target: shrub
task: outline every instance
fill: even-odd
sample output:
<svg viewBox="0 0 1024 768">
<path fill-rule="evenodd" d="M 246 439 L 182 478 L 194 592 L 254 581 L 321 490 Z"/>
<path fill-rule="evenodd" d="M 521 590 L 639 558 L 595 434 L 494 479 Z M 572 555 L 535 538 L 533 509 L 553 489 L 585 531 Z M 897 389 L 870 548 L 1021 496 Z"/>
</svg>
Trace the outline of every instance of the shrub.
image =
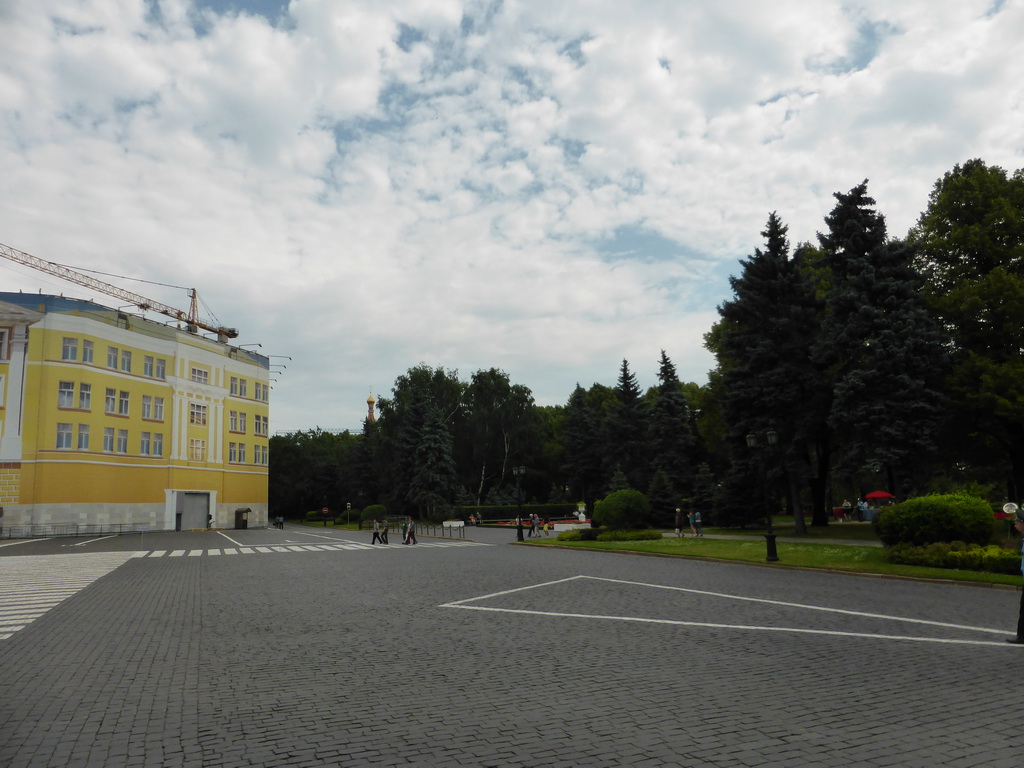
<svg viewBox="0 0 1024 768">
<path fill-rule="evenodd" d="M 982 545 L 989 543 L 992 533 L 992 514 L 990 506 L 984 500 L 961 494 L 921 496 L 881 510 L 872 523 L 882 542 L 888 546 L 905 543 L 919 546 L 935 542 L 947 542 L 960 541 Z"/>
<path fill-rule="evenodd" d="M 586 528 L 582 529 L 576 529 L 558 532 L 557 540 L 564 541 L 596 541 L 602 530 L 593 528 Z"/>
<path fill-rule="evenodd" d="M 380 504 L 374 504 L 364 508 L 360 514 L 360 522 L 371 521 L 375 519 L 382 520 L 387 516 L 387 510 L 385 506 Z"/>
<path fill-rule="evenodd" d="M 596 541 L 630 541 L 653 540 L 659 540 L 663 538 L 662 532 L 654 529 L 644 529 L 642 530 L 616 530 L 600 531 L 596 537 Z"/>
<path fill-rule="evenodd" d="M 885 548 L 885 557 L 889 562 L 901 564 L 942 568 L 969 570 L 1005 574 L 1015 574 L 1020 572 L 1020 552 L 995 545 L 982 546 L 957 541 L 930 544 L 926 546 L 916 546 L 905 543 L 897 544 Z"/>
<path fill-rule="evenodd" d="M 643 528 L 649 524 L 650 510 L 646 495 L 636 490 L 627 489 L 613 492 L 595 504 L 593 519 L 596 524 L 612 529 L 626 529 Z"/>
</svg>

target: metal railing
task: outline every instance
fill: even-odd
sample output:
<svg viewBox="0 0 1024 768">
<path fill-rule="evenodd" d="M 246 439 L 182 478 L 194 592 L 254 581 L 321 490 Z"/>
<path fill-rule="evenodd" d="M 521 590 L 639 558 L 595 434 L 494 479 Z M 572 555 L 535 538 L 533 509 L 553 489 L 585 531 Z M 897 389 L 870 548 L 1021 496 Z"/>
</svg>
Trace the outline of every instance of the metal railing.
<svg viewBox="0 0 1024 768">
<path fill-rule="evenodd" d="M 70 537 L 96 535 L 114 535 L 157 531 L 152 526 L 133 523 L 102 524 L 53 523 L 51 524 L 14 525 L 0 526 L 0 539 L 13 539 L 51 537 Z"/>
</svg>

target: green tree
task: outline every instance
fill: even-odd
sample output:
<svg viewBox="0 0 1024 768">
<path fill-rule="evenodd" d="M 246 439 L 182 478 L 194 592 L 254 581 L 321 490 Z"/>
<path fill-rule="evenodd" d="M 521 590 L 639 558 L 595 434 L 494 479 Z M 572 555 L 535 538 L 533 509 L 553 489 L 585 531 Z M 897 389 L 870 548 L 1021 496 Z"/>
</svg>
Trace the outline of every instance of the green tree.
<svg viewBox="0 0 1024 768">
<path fill-rule="evenodd" d="M 565 450 L 565 458 L 563 468 L 569 487 L 575 501 L 584 501 L 591 505 L 596 499 L 602 476 L 602 463 L 600 433 L 585 391 L 577 384 L 565 408 L 564 442 Z"/>
<path fill-rule="evenodd" d="M 752 488 L 758 498 L 764 491 L 756 458 L 747 447 L 746 434 L 775 430 L 782 448 L 781 460 L 771 467 L 770 479 L 786 479 L 791 508 L 799 532 L 804 524 L 799 488 L 802 482 L 809 482 L 824 523 L 824 482 L 813 482 L 827 472 L 827 461 L 811 464 L 807 458 L 828 451 L 825 429 L 828 393 L 819 370 L 811 360 L 811 351 L 817 336 L 820 303 L 800 257 L 791 255 L 785 226 L 773 211 L 762 234 L 767 246 L 741 262 L 741 276 L 729 279 L 736 296 L 719 306 L 720 319 L 706 337 L 706 344 L 717 357 L 719 368 L 712 381 L 726 430 L 725 444 L 732 460 L 725 474 L 722 501 L 722 519 L 737 523 L 760 518 L 759 505 L 751 503 Z"/>
<path fill-rule="evenodd" d="M 457 486 L 456 469 L 452 454 L 452 440 L 446 420 L 438 407 L 428 405 L 428 411 L 414 454 L 415 461 L 409 489 L 409 498 L 416 506 L 420 516 L 438 522 L 449 509 L 455 497 Z"/>
<path fill-rule="evenodd" d="M 512 385 L 506 372 L 492 368 L 475 372 L 464 392 L 464 425 L 471 473 L 464 479 L 480 504 L 485 498 L 489 489 L 504 482 L 512 464 L 524 459 L 533 424 L 533 397 L 529 389 L 521 385 Z"/>
<path fill-rule="evenodd" d="M 604 423 L 605 443 L 604 457 L 606 464 L 605 469 L 610 472 L 617 467 L 625 473 L 632 487 L 647 487 L 650 472 L 646 452 L 647 422 L 640 388 L 635 376 L 630 370 L 628 361 L 623 359 L 617 385 L 615 389 L 615 399 L 610 408 Z"/>
<path fill-rule="evenodd" d="M 885 471 L 891 493 L 904 493 L 918 463 L 932 451 L 942 414 L 941 379 L 946 361 L 936 323 L 923 301 L 921 278 L 912 265 L 913 249 L 905 242 L 887 240 L 884 217 L 875 211 L 865 181 L 846 194 L 836 193 L 837 204 L 826 220 L 828 232 L 819 236 L 824 265 L 828 268 L 829 282 L 821 331 L 814 355 L 833 383 L 833 398 L 828 422 L 836 437 L 839 473 L 851 477 Z"/>
<path fill-rule="evenodd" d="M 649 429 L 649 447 L 655 474 L 659 471 L 663 472 L 673 495 L 689 496 L 692 490 L 692 472 L 691 458 L 695 443 L 689 405 L 685 397 L 674 366 L 662 349 L 658 375 L 659 383 L 654 391 L 650 408 Z"/>
<path fill-rule="evenodd" d="M 975 159 L 956 166 L 934 184 L 927 208 L 910 234 L 919 248 L 916 262 L 926 278 L 926 297 L 941 321 L 953 362 L 948 386 L 958 413 L 964 414 L 970 440 L 964 441 L 960 432 L 958 443 L 991 447 L 1002 454 L 1010 498 L 1019 500 L 1024 493 L 1024 284 L 1024 169 L 1010 175 L 1003 169 Z"/>
</svg>

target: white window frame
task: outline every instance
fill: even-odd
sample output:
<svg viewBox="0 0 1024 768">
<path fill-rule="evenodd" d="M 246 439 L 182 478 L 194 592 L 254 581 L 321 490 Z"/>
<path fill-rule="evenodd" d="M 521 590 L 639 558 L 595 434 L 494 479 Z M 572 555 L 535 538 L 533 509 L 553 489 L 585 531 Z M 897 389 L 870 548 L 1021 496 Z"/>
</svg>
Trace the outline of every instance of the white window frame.
<svg viewBox="0 0 1024 768">
<path fill-rule="evenodd" d="M 117 403 L 117 389 L 108 387 L 105 391 L 105 398 L 104 413 L 112 415 L 116 413 Z"/>
<path fill-rule="evenodd" d="M 191 370 L 190 378 L 192 382 L 207 385 L 209 384 L 209 372 L 204 369 L 196 367 L 192 367 Z"/>
<path fill-rule="evenodd" d="M 122 454 L 128 454 L 128 429 L 117 429 L 117 442 L 116 446 L 117 448 L 116 452 Z"/>
<path fill-rule="evenodd" d="M 204 439 L 196 438 L 189 438 L 189 460 L 196 461 L 206 461 L 206 442 Z"/>
<path fill-rule="evenodd" d="M 157 358 L 155 365 L 155 378 L 162 380 L 166 379 L 166 360 L 161 358 Z"/>
<path fill-rule="evenodd" d="M 149 355 L 144 356 L 143 375 L 152 379 L 154 370 L 154 357 Z"/>
<path fill-rule="evenodd" d="M 103 444 L 103 448 L 104 452 L 113 453 L 114 449 L 114 427 L 104 427 Z"/>
<path fill-rule="evenodd" d="M 152 395 L 142 395 L 141 402 L 141 418 L 147 420 L 152 418 Z"/>
<path fill-rule="evenodd" d="M 119 353 L 118 347 L 108 346 L 107 355 L 107 368 L 115 370 L 118 370 Z"/>
<path fill-rule="evenodd" d="M 163 433 L 153 433 L 152 438 L 151 455 L 156 456 L 163 456 Z"/>
<path fill-rule="evenodd" d="M 58 388 L 58 408 L 67 409 L 74 408 L 75 398 L 75 382 L 71 381 L 59 381 Z"/>
<path fill-rule="evenodd" d="M 120 371 L 131 373 L 132 357 L 132 352 L 129 350 L 121 350 L 121 356 Z"/>
<path fill-rule="evenodd" d="M 90 433 L 90 426 L 87 424 L 78 424 L 78 440 L 77 442 L 78 450 L 86 451 L 89 449 Z"/>
<path fill-rule="evenodd" d="M 164 398 L 160 396 L 155 396 L 153 400 L 153 421 L 164 421 Z"/>
<path fill-rule="evenodd" d="M 79 393 L 78 406 L 80 410 L 91 410 L 91 384 L 87 383 L 79 383 Z"/>
<path fill-rule="evenodd" d="M 207 426 L 208 416 L 207 406 L 203 404 L 193 402 L 189 404 L 189 423 L 193 425 L 202 426 Z"/>
<path fill-rule="evenodd" d="M 73 425 L 70 423 L 57 422 L 56 445 L 56 450 L 70 450 L 72 447 Z"/>
<path fill-rule="evenodd" d="M 82 363 L 94 363 L 94 342 L 83 338 L 82 345 Z"/>
<path fill-rule="evenodd" d="M 62 342 L 62 350 L 61 359 L 67 361 L 72 361 L 77 362 L 78 358 L 78 337 L 63 337 Z"/>
<path fill-rule="evenodd" d="M 127 391 L 120 391 L 118 399 L 118 415 L 123 416 L 130 416 L 130 393 Z"/>
<path fill-rule="evenodd" d="M 151 442 L 151 433 L 146 431 L 140 432 L 140 454 L 145 455 L 149 455 Z"/>
</svg>

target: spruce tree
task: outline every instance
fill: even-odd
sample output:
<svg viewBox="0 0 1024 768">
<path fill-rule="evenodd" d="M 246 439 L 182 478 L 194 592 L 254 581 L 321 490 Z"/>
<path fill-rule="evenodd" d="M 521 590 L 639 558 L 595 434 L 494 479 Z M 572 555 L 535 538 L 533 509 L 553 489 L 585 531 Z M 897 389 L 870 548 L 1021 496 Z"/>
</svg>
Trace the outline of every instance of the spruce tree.
<svg viewBox="0 0 1024 768">
<path fill-rule="evenodd" d="M 692 490 L 692 473 L 691 458 L 695 442 L 691 426 L 690 407 L 683 393 L 675 367 L 662 349 L 658 374 L 659 384 L 656 388 L 650 410 L 649 429 L 649 448 L 654 472 L 663 471 L 674 495 L 689 496 Z M 652 499 L 652 511 L 657 511 Z"/>
<path fill-rule="evenodd" d="M 624 359 L 621 364 L 619 379 L 614 391 L 615 397 L 605 421 L 605 452 L 606 470 L 613 471 L 616 467 L 625 474 L 633 488 L 645 488 L 650 474 L 646 453 L 647 422 L 639 385 L 634 374 L 630 371 L 628 361 Z"/>
</svg>

